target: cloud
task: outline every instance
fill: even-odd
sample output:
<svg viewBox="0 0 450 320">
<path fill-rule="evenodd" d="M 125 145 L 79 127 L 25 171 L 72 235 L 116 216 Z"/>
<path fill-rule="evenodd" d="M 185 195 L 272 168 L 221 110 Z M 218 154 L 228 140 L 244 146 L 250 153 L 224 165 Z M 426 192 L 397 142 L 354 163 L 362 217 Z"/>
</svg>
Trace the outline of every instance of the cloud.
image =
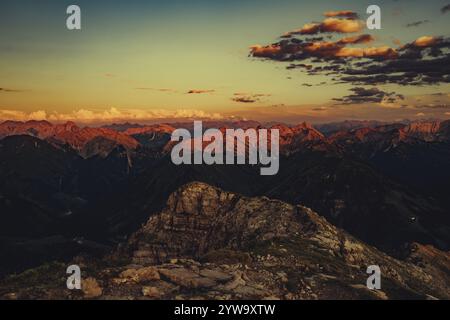
<svg viewBox="0 0 450 320">
<path fill-rule="evenodd" d="M 154 91 L 163 92 L 176 93 L 177 91 L 173 89 L 167 88 L 154 88 L 144 87 L 141 87 L 137 88 L 134 89 L 138 90 L 145 90 Z"/>
<path fill-rule="evenodd" d="M 352 19 L 356 19 L 358 18 L 358 14 L 355 12 L 346 10 L 343 10 L 339 11 L 328 11 L 324 13 L 324 16 L 327 17 L 343 17 Z"/>
<path fill-rule="evenodd" d="M 216 91 L 214 90 L 195 89 L 191 89 L 193 90 L 189 90 L 186 94 L 200 94 L 213 93 Z"/>
<path fill-rule="evenodd" d="M 393 38 L 392 41 L 395 45 L 400 46 L 398 47 L 402 46 L 402 42 L 398 39 L 397 38 Z"/>
<path fill-rule="evenodd" d="M 417 27 L 424 24 L 429 23 L 429 20 L 420 20 L 422 21 L 418 21 L 407 24 L 406 27 Z"/>
<path fill-rule="evenodd" d="M 444 14 L 450 11 L 450 4 L 447 5 L 441 8 L 441 13 Z"/>
<path fill-rule="evenodd" d="M 15 89 L 5 88 L 0 88 L 0 92 L 7 92 L 11 93 L 24 92 L 24 90 Z"/>
<path fill-rule="evenodd" d="M 263 94 L 259 93 L 255 94 L 249 93 L 234 93 L 234 97 L 231 98 L 231 100 L 236 102 L 243 103 L 253 103 L 261 101 L 263 97 L 268 97 L 272 95 L 268 94 Z"/>
<path fill-rule="evenodd" d="M 335 57 L 343 57 L 370 58 L 391 58 L 397 56 L 397 51 L 393 48 L 386 46 L 381 47 L 357 48 L 342 48 L 336 53 Z"/>
<path fill-rule="evenodd" d="M 14 120 L 18 121 L 39 120 L 45 120 L 58 122 L 71 121 L 77 121 L 86 123 L 95 122 L 126 121 L 148 121 L 162 119 L 226 119 L 233 116 L 225 116 L 219 113 L 212 113 L 201 110 L 189 109 L 166 110 L 164 109 L 147 110 L 135 109 L 123 109 L 112 108 L 102 111 L 94 111 L 86 109 L 81 109 L 68 113 L 52 112 L 48 112 L 41 110 L 33 112 L 25 112 L 21 111 L 0 109 L 0 120 Z"/>
<path fill-rule="evenodd" d="M 422 36 L 413 42 L 412 45 L 413 45 L 417 47 L 430 47 L 436 44 L 437 42 L 442 40 L 442 39 L 438 37 L 428 36 Z"/>
<path fill-rule="evenodd" d="M 404 96 L 400 94 L 393 92 L 386 92 L 375 87 L 371 88 L 355 87 L 350 89 L 353 93 L 342 98 L 336 98 L 332 100 L 339 102 L 339 104 L 350 104 L 373 103 L 378 103 L 391 104 L 399 101 L 400 100 L 404 100 Z"/>
<path fill-rule="evenodd" d="M 284 40 L 277 43 L 266 46 L 256 45 L 250 47 L 250 55 L 259 58 L 265 58 L 282 61 L 303 60 L 314 58 L 332 58 L 336 59 L 348 57 L 382 57 L 389 58 L 397 55 L 397 50 L 387 46 L 377 47 L 368 47 L 364 48 L 358 47 L 347 47 L 348 45 L 359 44 L 367 44 L 374 41 L 373 35 L 364 34 L 353 37 L 347 37 L 334 41 L 326 41 L 308 42 L 296 39 Z M 293 68 L 300 66 L 310 69 L 312 68 L 305 64 L 291 65 L 287 68 Z"/>
<path fill-rule="evenodd" d="M 46 111 L 41 110 L 33 112 L 26 113 L 26 112 L 11 110 L 1 110 L 0 108 L 0 120 L 13 120 L 18 121 L 39 120 L 43 120 L 47 119 L 47 115 Z"/>
<path fill-rule="evenodd" d="M 250 56 L 270 60 L 291 62 L 286 69 L 301 69 L 310 75 L 318 75 L 333 76 L 333 83 L 350 83 L 354 85 L 377 85 L 390 83 L 404 85 L 431 85 L 445 83 L 450 83 L 450 39 L 441 37 L 427 35 L 418 38 L 414 41 L 398 48 L 392 48 L 388 46 L 364 46 L 373 41 L 373 36 L 363 34 L 352 37 L 347 37 L 332 41 L 318 41 L 310 42 L 305 40 L 302 35 L 283 40 L 266 46 L 258 45 L 250 47 Z M 355 44 L 361 45 L 355 48 Z"/>
<path fill-rule="evenodd" d="M 275 56 L 276 57 L 281 54 L 282 54 L 282 50 L 281 45 L 276 44 L 272 44 L 272 45 L 265 46 L 257 45 L 250 46 L 251 53 L 250 54 L 254 57 L 264 58 L 268 58 L 276 60 Z"/>
<path fill-rule="evenodd" d="M 373 36 L 368 34 L 362 34 L 362 35 L 351 37 L 347 37 L 342 39 L 338 41 L 338 43 L 347 45 L 348 44 L 364 44 L 372 42 L 375 40 Z"/>
<path fill-rule="evenodd" d="M 359 20 L 349 19 L 327 18 L 320 23 L 311 23 L 305 24 L 302 28 L 291 31 L 284 34 L 283 37 L 295 35 L 313 35 L 321 33 L 354 33 L 359 32 L 363 30 L 365 25 L 363 21 Z"/>
<path fill-rule="evenodd" d="M 328 84 L 325 82 L 321 82 L 319 83 L 314 84 L 310 83 L 302 83 L 301 85 L 306 87 L 321 86 Z"/>
<path fill-rule="evenodd" d="M 288 69 L 292 69 L 303 68 L 307 70 L 309 70 L 313 68 L 313 65 L 307 64 L 303 64 L 303 63 L 301 64 L 291 64 L 285 68 Z"/>
<path fill-rule="evenodd" d="M 231 99 L 234 100 L 232 101 L 243 103 L 254 103 L 258 101 L 257 99 L 254 99 L 250 97 L 235 97 Z"/>
<path fill-rule="evenodd" d="M 445 83 L 450 83 L 450 39 L 445 39 L 441 37 L 423 36 L 397 50 L 397 56 L 392 59 L 386 60 L 379 60 L 365 61 L 347 64 L 345 68 L 343 68 L 337 71 L 341 73 L 338 77 L 340 81 L 355 84 L 386 84 L 390 83 L 404 85 L 431 85 Z"/>
<path fill-rule="evenodd" d="M 336 38 L 339 33 L 349 33 L 363 30 L 363 22 L 353 19 L 338 19 L 334 17 L 329 17 L 322 22 L 306 24 L 303 28 L 286 33 L 279 41 L 268 45 L 255 45 L 250 47 L 249 56 L 259 59 L 288 62 L 287 69 L 299 69 L 309 75 L 320 75 L 329 77 L 331 83 L 345 83 L 358 86 L 392 84 L 420 86 L 450 83 L 450 39 L 439 36 L 427 35 L 419 37 L 414 41 L 401 46 L 401 41 L 393 39 L 398 48 L 385 45 L 375 46 L 369 44 L 375 40 L 370 34 L 361 34 L 350 37 Z M 307 35 L 328 32 L 327 38 L 319 37 L 312 38 Z M 346 12 L 333 11 L 327 16 L 338 16 Z"/>
</svg>

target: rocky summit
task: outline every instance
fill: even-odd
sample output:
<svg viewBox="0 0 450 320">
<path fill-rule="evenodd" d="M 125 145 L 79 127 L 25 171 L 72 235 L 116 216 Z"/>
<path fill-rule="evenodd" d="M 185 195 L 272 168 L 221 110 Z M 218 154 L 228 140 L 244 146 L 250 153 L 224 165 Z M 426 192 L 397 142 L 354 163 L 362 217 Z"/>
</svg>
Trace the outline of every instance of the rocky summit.
<svg viewBox="0 0 450 320">
<path fill-rule="evenodd" d="M 83 277 L 81 291 L 70 291 L 66 289 L 66 267 L 70 264 L 50 263 L 14 276 L 9 276 L 0 282 L 0 296 L 4 299 L 31 299 L 35 298 L 64 299 L 342 299 L 450 299 L 449 263 L 450 255 L 431 247 L 413 244 L 405 248 L 402 260 L 397 260 L 366 244 L 332 225 L 310 209 L 263 197 L 246 197 L 219 189 L 203 183 L 193 182 L 180 188 L 170 196 L 165 207 L 158 213 L 151 216 L 148 221 L 112 254 L 100 259 L 87 256 L 76 257 L 71 263 L 81 266 Z M 365 270 L 372 265 L 378 265 L 381 269 L 381 290 L 369 290 L 366 285 L 368 275 Z"/>
</svg>

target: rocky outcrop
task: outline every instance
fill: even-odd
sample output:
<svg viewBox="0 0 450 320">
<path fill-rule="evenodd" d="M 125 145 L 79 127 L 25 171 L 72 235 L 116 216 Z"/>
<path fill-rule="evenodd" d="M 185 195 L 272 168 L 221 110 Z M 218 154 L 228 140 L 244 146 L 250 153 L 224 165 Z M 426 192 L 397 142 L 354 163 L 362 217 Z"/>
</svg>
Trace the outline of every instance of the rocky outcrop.
<svg viewBox="0 0 450 320">
<path fill-rule="evenodd" d="M 102 299 L 448 299 L 450 295 L 448 274 L 449 266 L 448 254 L 435 249 L 414 244 L 410 247 L 404 261 L 397 260 L 359 241 L 345 232 L 336 228 L 308 208 L 291 205 L 264 197 L 249 198 L 221 190 L 202 183 L 193 182 L 183 187 L 171 195 L 165 209 L 150 218 L 142 228 L 132 236 L 127 245 L 100 262 L 79 258 L 72 263 L 81 265 L 88 280 L 82 292 L 70 292 L 64 289 L 60 281 L 51 282 L 48 266 L 7 279 L 0 283 L 0 296 L 5 299 L 42 298 L 87 299 L 95 298 Z M 367 276 L 366 270 L 369 265 L 377 265 L 381 268 L 382 284 L 381 290 L 369 290 L 366 285 Z M 64 276 L 64 265 L 52 266 L 52 277 Z M 28 284 L 46 278 L 45 287 L 38 290 Z M 20 282 L 28 285 L 21 288 Z"/>
<path fill-rule="evenodd" d="M 150 218 L 146 225 L 130 239 L 130 246 L 133 250 L 133 262 L 137 264 L 162 264 L 176 258 L 201 260 L 205 259 L 220 265 L 220 259 L 228 257 L 222 253 L 229 252 L 250 258 L 245 262 L 249 268 L 260 274 L 267 273 L 264 278 L 273 280 L 285 273 L 298 278 L 305 282 L 308 276 L 335 280 L 345 286 L 355 286 L 366 277 L 365 270 L 370 265 L 379 265 L 385 278 L 387 297 L 396 297 L 396 290 L 402 291 L 406 294 L 421 296 L 429 295 L 443 297 L 449 297 L 448 279 L 437 273 L 431 276 L 423 269 L 413 263 L 400 262 L 365 244 L 333 226 L 310 209 L 300 206 L 294 206 L 264 197 L 258 198 L 247 198 L 236 194 L 223 191 L 201 183 L 191 183 L 171 195 L 165 209 L 160 213 Z M 327 293 L 316 287 L 312 291 L 319 297 L 327 297 Z M 282 287 L 270 288 L 270 292 L 283 296 L 284 292 Z M 293 290 L 292 295 L 298 298 L 303 297 Z M 267 283 L 262 282 L 261 286 L 267 288 Z M 448 266 L 448 260 L 440 260 Z M 433 248 L 436 253 L 441 251 Z M 244 270 L 245 275 L 250 273 Z"/>
</svg>

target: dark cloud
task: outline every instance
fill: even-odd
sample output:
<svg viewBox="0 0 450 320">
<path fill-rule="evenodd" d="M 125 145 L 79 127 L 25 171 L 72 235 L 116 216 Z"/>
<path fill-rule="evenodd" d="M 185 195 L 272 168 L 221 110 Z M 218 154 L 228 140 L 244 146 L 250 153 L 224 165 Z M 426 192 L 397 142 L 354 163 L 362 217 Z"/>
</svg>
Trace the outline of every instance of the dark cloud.
<svg viewBox="0 0 450 320">
<path fill-rule="evenodd" d="M 204 90 L 206 89 L 192 89 L 185 93 L 188 94 L 198 94 L 213 93 L 216 91 L 211 89 Z"/>
<path fill-rule="evenodd" d="M 177 91 L 173 89 L 167 88 L 158 88 L 144 87 L 140 87 L 138 88 L 134 88 L 137 90 L 143 90 L 163 92 L 176 93 Z"/>
<path fill-rule="evenodd" d="M 248 97 L 233 97 L 232 100 L 236 102 L 243 103 L 254 103 L 258 101 L 259 100 Z"/>
<path fill-rule="evenodd" d="M 17 92 L 24 92 L 24 90 L 14 89 L 4 88 L 0 88 L 0 92 L 8 92 L 12 93 Z"/>
<path fill-rule="evenodd" d="M 312 65 L 302 64 L 291 64 L 285 68 L 290 69 L 292 69 L 303 68 L 307 70 L 311 70 L 313 67 Z"/>
<path fill-rule="evenodd" d="M 340 68 L 341 75 L 338 80 L 344 82 L 356 84 L 386 84 L 390 83 L 404 85 L 432 85 L 444 83 L 450 83 L 450 41 L 442 39 L 429 37 L 422 37 L 412 43 L 405 46 L 400 50 L 398 57 L 394 59 L 365 61 L 348 65 L 346 68 Z"/>
<path fill-rule="evenodd" d="M 318 60 L 313 60 L 310 62 L 320 62 L 324 59 L 333 60 L 344 62 L 343 58 L 353 57 L 358 58 L 381 57 L 388 58 L 398 55 L 395 49 L 388 47 L 348 47 L 349 45 L 360 44 L 367 44 L 375 40 L 372 35 L 365 34 L 355 36 L 342 38 L 336 41 L 308 42 L 296 38 L 283 40 L 267 46 L 256 45 L 251 47 L 250 55 L 257 58 L 265 58 L 273 60 L 284 61 L 307 60 L 307 59 L 318 58 Z M 293 64 L 287 68 L 293 68 L 297 66 L 308 68 L 306 64 Z"/>
<path fill-rule="evenodd" d="M 326 82 L 321 82 L 316 84 L 306 83 L 302 83 L 302 86 L 309 87 L 317 86 L 321 86 L 326 84 Z"/>
<path fill-rule="evenodd" d="M 424 24 L 429 23 L 429 20 L 420 20 L 422 21 L 418 21 L 407 24 L 406 27 L 417 27 Z"/>
<path fill-rule="evenodd" d="M 355 12 L 346 10 L 343 10 L 339 11 L 329 11 L 324 13 L 324 16 L 327 17 L 342 17 L 352 19 L 356 19 L 358 18 L 358 14 Z"/>
<path fill-rule="evenodd" d="M 250 56 L 262 59 L 291 62 L 286 68 L 291 69 L 300 69 L 310 75 L 321 75 L 330 76 L 334 83 L 349 83 L 356 85 L 398 84 L 403 85 L 432 85 L 446 83 L 450 83 L 450 39 L 436 36 L 423 36 L 408 44 L 395 48 L 387 46 L 375 47 L 367 45 L 375 40 L 371 35 L 364 34 L 332 40 L 307 41 L 307 38 L 303 35 L 304 31 L 316 28 L 317 23 L 304 26 L 300 31 L 291 32 L 290 37 L 266 46 L 256 45 L 251 47 Z"/>
<path fill-rule="evenodd" d="M 450 11 L 450 4 L 447 5 L 441 8 L 441 13 L 444 14 Z"/>
<path fill-rule="evenodd" d="M 253 103 L 261 101 L 262 98 L 272 96 L 269 94 L 265 94 L 259 93 L 255 94 L 247 93 L 234 93 L 234 97 L 230 100 L 241 103 Z"/>
<path fill-rule="evenodd" d="M 394 103 L 400 100 L 404 100 L 404 96 L 400 94 L 393 92 L 386 92 L 375 87 L 369 88 L 359 87 L 355 87 L 350 89 L 353 93 L 342 98 L 335 98 L 332 100 L 339 102 L 338 104 L 350 104 L 373 103 L 379 103 L 383 102 L 388 103 Z"/>
</svg>

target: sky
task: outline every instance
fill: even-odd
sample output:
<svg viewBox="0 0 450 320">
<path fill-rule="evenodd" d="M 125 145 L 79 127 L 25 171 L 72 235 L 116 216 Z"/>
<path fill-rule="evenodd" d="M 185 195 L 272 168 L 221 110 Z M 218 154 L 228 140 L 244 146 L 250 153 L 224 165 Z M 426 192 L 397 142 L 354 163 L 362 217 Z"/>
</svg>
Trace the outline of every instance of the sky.
<svg viewBox="0 0 450 320">
<path fill-rule="evenodd" d="M 3 0 L 0 9 L 0 120 L 46 119 L 52 121 L 108 122 L 115 121 L 154 121 L 186 118 L 231 119 L 294 122 L 302 121 L 323 122 L 350 119 L 398 120 L 403 119 L 450 118 L 450 82 L 448 69 L 450 17 L 449 1 L 386 0 L 382 1 L 348 0 L 337 1 L 263 0 L 203 0 L 129 1 L 45 0 Z M 366 7 L 375 3 L 381 7 L 382 30 L 365 29 Z M 82 30 L 66 29 L 66 7 L 75 3 L 81 8 Z M 355 30 L 334 29 L 333 18 L 346 24 L 364 22 Z M 384 79 L 367 79 L 370 74 L 386 75 Z M 304 27 L 312 22 L 317 30 Z M 350 39 L 350 44 L 343 44 L 342 39 Z M 367 37 L 351 40 L 361 35 Z"/>
</svg>

